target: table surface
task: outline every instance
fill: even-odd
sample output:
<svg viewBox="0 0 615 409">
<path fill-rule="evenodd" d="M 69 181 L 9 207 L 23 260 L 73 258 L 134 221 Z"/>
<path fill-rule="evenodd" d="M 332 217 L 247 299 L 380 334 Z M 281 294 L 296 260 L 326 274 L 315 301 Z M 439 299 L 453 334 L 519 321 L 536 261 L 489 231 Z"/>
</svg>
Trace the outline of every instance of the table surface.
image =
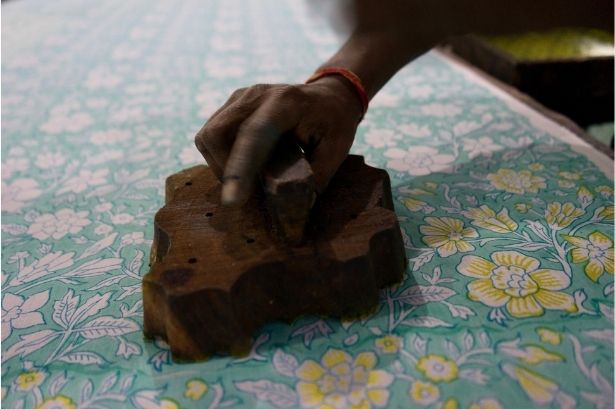
<svg viewBox="0 0 615 409">
<path fill-rule="evenodd" d="M 250 355 L 242 359 L 219 357 L 197 364 L 174 364 L 164 343 L 143 341 L 140 279 L 146 272 L 155 211 L 162 205 L 165 176 L 203 161 L 191 142 L 196 131 L 235 88 L 258 82 L 300 82 L 341 43 L 306 3 L 275 0 L 185 1 L 111 0 L 92 2 L 27 0 L 2 4 L 2 398 L 7 408 L 104 408 L 339 407 L 526 408 L 535 406 L 612 408 L 613 404 L 613 215 L 612 162 L 551 120 L 440 53 L 430 52 L 401 71 L 376 98 L 360 128 L 352 151 L 389 172 L 410 266 L 401 285 L 382 291 L 378 311 L 356 322 L 308 316 L 290 325 L 275 322 L 260 330 Z"/>
</svg>

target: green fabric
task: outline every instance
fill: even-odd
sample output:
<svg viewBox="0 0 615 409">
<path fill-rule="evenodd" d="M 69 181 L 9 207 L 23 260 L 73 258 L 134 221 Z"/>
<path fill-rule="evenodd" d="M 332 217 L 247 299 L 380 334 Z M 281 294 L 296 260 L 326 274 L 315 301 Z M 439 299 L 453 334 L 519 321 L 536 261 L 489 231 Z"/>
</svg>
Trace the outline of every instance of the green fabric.
<svg viewBox="0 0 615 409">
<path fill-rule="evenodd" d="M 350 322 L 309 316 L 291 325 L 272 323 L 258 332 L 251 355 L 240 360 L 221 356 L 199 364 L 174 364 L 164 343 L 143 341 L 140 279 L 146 272 L 155 211 L 162 205 L 165 176 L 203 161 L 191 142 L 196 131 L 234 89 L 258 82 L 300 82 L 340 44 L 324 23 L 302 3 L 273 0 L 184 2 L 110 0 L 93 2 L 28 0 L 2 4 L 2 386 L 3 408 L 92 408 L 337 407 L 525 408 L 536 407 L 613 407 L 613 184 L 592 161 L 561 140 L 567 130 L 545 126 L 540 117 L 501 96 L 437 53 L 428 54 L 404 69 L 376 98 L 358 132 L 353 152 L 364 155 L 368 163 L 388 170 L 410 262 L 403 283 L 383 292 L 378 310 L 365 319 Z"/>
</svg>

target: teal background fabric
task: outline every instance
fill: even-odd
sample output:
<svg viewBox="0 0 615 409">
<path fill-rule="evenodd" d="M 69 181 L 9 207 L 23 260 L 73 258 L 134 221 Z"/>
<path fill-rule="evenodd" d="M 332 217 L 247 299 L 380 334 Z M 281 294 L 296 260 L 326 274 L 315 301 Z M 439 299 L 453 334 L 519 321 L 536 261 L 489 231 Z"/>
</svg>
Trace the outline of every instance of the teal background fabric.
<svg viewBox="0 0 615 409">
<path fill-rule="evenodd" d="M 290 325 L 271 323 L 257 334 L 251 354 L 244 358 L 217 357 L 198 364 L 175 364 L 165 343 L 143 341 L 140 279 L 146 272 L 155 211 L 162 205 L 165 176 L 203 161 L 191 142 L 195 133 L 234 89 L 260 82 L 302 82 L 340 43 L 325 22 L 302 2 L 265 0 L 235 1 L 102 1 L 92 2 L 27 0 L 2 4 L 2 406 L 9 408 L 278 408 L 407 407 L 452 408 L 613 408 L 613 204 L 612 163 L 530 109 L 504 95 L 441 54 L 432 51 L 405 68 L 378 94 L 358 132 L 352 152 L 364 155 L 368 163 L 386 169 L 391 177 L 396 209 L 403 230 L 409 265 L 403 283 L 382 291 L 378 310 L 356 322 L 308 316 Z"/>
</svg>

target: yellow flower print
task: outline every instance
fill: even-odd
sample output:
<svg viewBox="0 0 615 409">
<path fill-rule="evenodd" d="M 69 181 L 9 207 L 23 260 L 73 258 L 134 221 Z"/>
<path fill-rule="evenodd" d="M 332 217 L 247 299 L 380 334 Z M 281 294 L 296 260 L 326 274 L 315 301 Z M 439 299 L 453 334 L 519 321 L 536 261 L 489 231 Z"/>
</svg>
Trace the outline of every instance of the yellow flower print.
<svg viewBox="0 0 615 409">
<path fill-rule="evenodd" d="M 429 354 L 418 359 L 416 366 L 418 371 L 422 373 L 430 380 L 434 382 L 450 382 L 457 378 L 458 370 L 458 366 L 454 361 L 447 358 L 446 357 L 433 354 Z"/>
<path fill-rule="evenodd" d="M 438 184 L 434 182 L 426 182 L 424 183 L 425 187 L 426 187 L 432 190 L 436 190 L 438 186 Z"/>
<path fill-rule="evenodd" d="M 553 202 L 548 204 L 545 213 L 545 219 L 550 227 L 555 230 L 560 230 L 568 226 L 576 219 L 586 213 L 583 209 L 574 207 L 576 206 L 572 202 L 567 202 L 563 204 L 559 202 Z"/>
<path fill-rule="evenodd" d="M 208 387 L 206 383 L 200 379 L 192 379 L 186 382 L 186 389 L 184 393 L 184 396 L 190 399 L 195 400 L 199 400 L 208 391 Z"/>
<path fill-rule="evenodd" d="M 536 172 L 544 169 L 544 167 L 542 164 L 538 163 L 532 163 L 528 165 L 528 167 L 529 169 Z"/>
<path fill-rule="evenodd" d="M 548 343 L 554 345 L 558 345 L 562 342 L 562 337 L 561 333 L 551 330 L 547 328 L 537 328 L 536 331 L 538 335 L 541 342 Z"/>
<path fill-rule="evenodd" d="M 446 217 L 436 218 L 438 217 L 426 217 L 425 221 L 429 224 L 420 226 L 420 231 L 423 235 L 422 241 L 432 248 L 436 248 L 438 253 L 442 257 L 447 257 L 455 254 L 458 252 L 468 252 L 474 250 L 474 246 L 463 240 L 467 238 L 475 238 L 479 236 L 474 228 L 464 228 L 464 224 L 462 220 Z"/>
<path fill-rule="evenodd" d="M 522 348 L 517 347 L 513 348 L 504 348 L 502 349 L 506 354 L 517 358 L 527 364 L 534 365 L 545 361 L 554 362 L 560 362 L 565 360 L 560 354 L 548 351 L 541 347 L 536 345 L 530 345 Z"/>
<path fill-rule="evenodd" d="M 495 399 L 489 398 L 483 398 L 485 399 L 481 399 L 477 402 L 471 404 L 468 409 L 504 409 L 502 405 Z"/>
<path fill-rule="evenodd" d="M 478 208 L 473 208 L 469 209 L 462 214 L 472 220 L 471 224 L 498 233 L 507 233 L 515 231 L 518 226 L 508 215 L 508 209 L 504 208 L 496 214 L 494 210 L 485 205 L 483 205 Z"/>
<path fill-rule="evenodd" d="M 63 395 L 59 395 L 43 400 L 40 404 L 36 406 L 36 409 L 76 409 L 77 407 L 76 405 L 70 398 Z"/>
<path fill-rule="evenodd" d="M 547 378 L 537 373 L 521 367 L 510 364 L 503 365 L 503 371 L 518 382 L 521 387 L 531 400 L 536 403 L 543 405 L 550 403 L 555 399 L 558 394 L 562 400 L 571 398 L 559 391 L 559 386 L 554 382 Z"/>
<path fill-rule="evenodd" d="M 558 181 L 558 186 L 561 188 L 568 189 L 573 188 L 576 186 L 574 182 L 570 180 L 561 179 L 559 180 Z"/>
<path fill-rule="evenodd" d="M 571 172 L 561 171 L 563 172 L 559 172 L 559 176 L 567 180 L 573 180 L 575 181 L 580 180 L 581 176 L 581 174 L 577 172 Z"/>
<path fill-rule="evenodd" d="M 427 406 L 437 401 L 440 395 L 439 390 L 434 384 L 428 382 L 416 381 L 412 383 L 409 393 L 411 398 L 416 402 L 421 405 Z"/>
<path fill-rule="evenodd" d="M 448 398 L 443 404 L 441 409 L 458 409 L 459 407 L 459 405 L 456 399 L 452 398 Z"/>
<path fill-rule="evenodd" d="M 512 193 L 523 194 L 527 192 L 532 193 L 537 193 L 539 189 L 543 189 L 546 188 L 545 179 L 541 177 L 532 175 L 531 171 L 527 170 L 522 170 L 518 172 L 511 169 L 500 169 L 494 174 L 488 174 L 487 178 L 495 188 Z"/>
<path fill-rule="evenodd" d="M 398 352 L 403 346 L 403 342 L 400 337 L 391 335 L 386 336 L 382 337 L 375 340 L 375 345 L 379 352 L 385 354 L 394 354 Z"/>
<path fill-rule="evenodd" d="M 595 231 L 589 235 L 587 240 L 580 237 L 565 235 L 563 236 L 565 240 L 574 246 L 571 253 L 573 263 L 582 263 L 587 261 L 584 271 L 589 278 L 596 282 L 605 271 L 610 274 L 614 273 L 613 263 L 614 261 L 614 252 L 613 243 L 609 237 L 599 231 Z"/>
<path fill-rule="evenodd" d="M 570 284 L 570 279 L 564 272 L 550 269 L 539 269 L 539 261 L 533 258 L 514 251 L 494 252 L 491 256 L 491 261 L 477 256 L 469 255 L 463 257 L 456 269 L 462 274 L 476 279 L 466 285 L 469 291 L 468 296 L 471 300 L 480 302 L 493 308 L 505 306 L 507 310 L 513 317 L 520 318 L 540 316 L 544 313 L 544 309 L 564 310 L 570 312 L 576 312 L 577 308 L 572 296 L 557 291 L 567 288 Z"/>
<path fill-rule="evenodd" d="M 37 386 L 41 385 L 45 378 L 45 374 L 40 371 L 29 371 L 21 374 L 17 377 L 15 381 L 16 385 L 16 389 L 22 391 L 28 391 L 32 389 Z"/>
<path fill-rule="evenodd" d="M 615 194 L 615 190 L 611 187 L 602 185 L 597 187 L 596 186 L 595 190 L 600 193 L 602 193 L 606 195 L 611 195 Z"/>
<path fill-rule="evenodd" d="M 585 204 L 587 205 L 592 202 L 593 198 L 593 194 L 584 186 L 581 186 L 577 191 L 577 197 L 579 201 L 582 205 Z"/>
<path fill-rule="evenodd" d="M 524 214 L 528 212 L 532 207 L 532 205 L 530 204 L 522 203 L 518 203 L 514 205 L 515 209 L 520 213 Z"/>
<path fill-rule="evenodd" d="M 422 210 L 427 204 L 427 203 L 416 199 L 410 198 L 405 198 L 403 201 L 404 205 L 411 211 L 416 212 Z"/>
<path fill-rule="evenodd" d="M 614 214 L 615 206 L 611 205 L 610 205 L 608 206 L 607 206 L 598 213 L 598 215 L 601 219 L 611 221 L 615 220 L 614 219 Z"/>
<path fill-rule="evenodd" d="M 312 360 L 306 360 L 297 369 L 295 373 L 300 380 L 296 387 L 302 406 L 307 408 L 324 407 L 346 407 L 356 409 L 366 409 L 386 406 L 389 398 L 389 392 L 387 388 L 394 380 L 394 376 L 383 370 L 374 370 L 377 360 L 374 352 L 362 352 L 353 360 L 349 354 L 341 350 L 330 349 L 322 356 L 320 364 Z"/>
<path fill-rule="evenodd" d="M 179 409 L 180 407 L 178 403 L 174 400 L 169 398 L 164 398 L 160 400 L 160 409 Z"/>
</svg>

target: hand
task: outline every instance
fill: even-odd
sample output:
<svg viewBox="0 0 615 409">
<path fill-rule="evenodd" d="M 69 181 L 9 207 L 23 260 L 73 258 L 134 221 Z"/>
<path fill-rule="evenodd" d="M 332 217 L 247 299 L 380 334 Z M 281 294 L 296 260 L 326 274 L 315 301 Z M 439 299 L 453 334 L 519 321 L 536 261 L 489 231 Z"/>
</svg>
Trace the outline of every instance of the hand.
<svg viewBox="0 0 615 409">
<path fill-rule="evenodd" d="M 214 173 L 223 181 L 222 204 L 237 205 L 244 203 L 251 193 L 255 182 L 280 137 L 293 135 L 304 151 L 313 171 L 318 191 L 322 192 L 347 155 L 352 143 L 362 112 L 361 104 L 353 88 L 343 77 L 330 76 L 306 85 L 257 85 L 235 91 L 224 105 L 216 112 L 196 135 L 195 143 Z"/>
</svg>

